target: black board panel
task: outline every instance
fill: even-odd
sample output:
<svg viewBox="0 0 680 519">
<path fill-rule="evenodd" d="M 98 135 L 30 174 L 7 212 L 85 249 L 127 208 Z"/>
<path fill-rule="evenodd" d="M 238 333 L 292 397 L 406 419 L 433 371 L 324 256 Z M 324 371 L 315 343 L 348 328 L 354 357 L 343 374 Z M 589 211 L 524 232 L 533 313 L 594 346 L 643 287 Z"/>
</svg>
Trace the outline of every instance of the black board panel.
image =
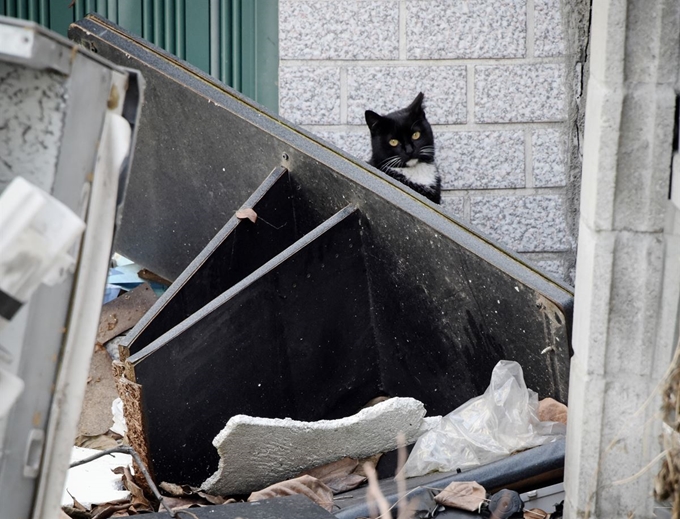
<svg viewBox="0 0 680 519">
<path fill-rule="evenodd" d="M 448 412 L 485 389 L 496 358 L 515 360 L 522 365 L 527 385 L 541 395 L 567 402 L 573 291 L 477 231 L 375 169 L 272 114 L 189 65 L 94 15 L 72 26 L 71 36 L 86 45 L 96 45 L 100 54 L 116 63 L 142 70 L 150 92 L 146 123 L 154 130 L 138 138 L 134 164 L 144 155 L 143 167 L 132 172 L 140 177 L 129 182 L 136 195 L 126 199 L 123 217 L 133 224 L 123 225 L 117 243 L 125 243 L 134 258 L 172 270 L 187 265 L 200 249 L 182 248 L 187 236 L 206 236 L 205 244 L 226 220 L 222 218 L 212 232 L 216 212 L 231 215 L 263 179 L 262 169 L 280 161 L 290 172 L 291 192 L 306 203 L 296 214 L 298 227 L 315 223 L 351 203 L 361 211 L 361 234 L 371 302 L 371 327 L 377 354 L 363 361 L 375 367 L 377 390 L 396 396 L 411 396 L 423 400 L 430 414 Z M 167 192 L 162 189 L 168 163 L 184 164 L 193 169 L 173 177 L 173 181 L 190 185 L 178 200 L 174 184 Z M 147 203 L 153 204 L 153 232 L 134 226 Z M 164 161 L 156 161 L 158 133 L 172 127 L 173 132 L 163 148 Z M 216 181 L 228 185 L 228 189 L 214 189 L 214 197 L 204 207 L 205 187 Z M 243 399 L 258 398 L 259 387 L 242 385 Z M 197 133 L 183 139 L 184 129 L 182 125 Z M 214 386 L 224 371 L 214 370 Z M 148 197 L 143 187 L 151 185 L 155 189 Z M 261 312 L 276 312 L 263 302 Z M 220 173 L 227 162 L 235 162 L 224 174 Z M 181 252 L 168 260 L 165 251 Z M 205 411 L 201 406 L 192 406 L 197 415 Z M 167 393 L 168 400 L 185 405 Z M 242 350 L 256 356 L 257 350 Z M 287 392 L 279 397 L 286 402 Z"/>
<path fill-rule="evenodd" d="M 311 221 L 304 209 L 306 203 L 292 192 L 288 171 L 282 167 L 276 167 L 241 207 L 253 209 L 258 217 L 254 223 L 248 219 L 232 216 L 222 228 L 127 335 L 121 344 L 131 354 L 136 353 L 248 275 L 289 246 L 334 213 L 330 212 Z"/>
<path fill-rule="evenodd" d="M 363 256 L 360 213 L 350 206 L 344 209 L 159 339 L 129 358 L 141 389 L 151 461 L 157 480 L 198 485 L 216 470 L 219 456 L 210 442 L 232 416 L 238 414 L 274 418 L 289 417 L 300 420 L 332 419 L 351 415 L 369 400 L 379 394 L 379 377 L 373 328 L 371 322 L 367 275 Z"/>
</svg>

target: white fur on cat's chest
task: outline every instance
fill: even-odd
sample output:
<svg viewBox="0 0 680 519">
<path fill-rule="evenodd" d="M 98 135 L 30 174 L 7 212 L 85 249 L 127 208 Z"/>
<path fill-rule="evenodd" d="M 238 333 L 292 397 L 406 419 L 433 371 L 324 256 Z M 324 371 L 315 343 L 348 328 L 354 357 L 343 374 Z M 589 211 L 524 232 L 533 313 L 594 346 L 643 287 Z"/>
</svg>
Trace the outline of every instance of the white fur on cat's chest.
<svg viewBox="0 0 680 519">
<path fill-rule="evenodd" d="M 430 186 L 436 183 L 437 172 L 435 164 L 419 162 L 415 166 L 400 168 L 391 168 L 405 176 L 410 181 L 425 186 Z"/>
</svg>

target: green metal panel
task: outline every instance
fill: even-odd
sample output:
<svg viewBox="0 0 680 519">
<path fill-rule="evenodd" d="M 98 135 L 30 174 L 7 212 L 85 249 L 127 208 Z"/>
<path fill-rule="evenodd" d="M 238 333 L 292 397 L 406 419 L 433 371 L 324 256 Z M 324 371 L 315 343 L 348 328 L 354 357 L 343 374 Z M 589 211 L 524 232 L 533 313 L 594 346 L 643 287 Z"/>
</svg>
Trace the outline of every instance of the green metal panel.
<svg viewBox="0 0 680 519">
<path fill-rule="evenodd" d="M 210 0 L 190 0 L 191 7 L 185 11 L 186 37 L 186 60 L 195 65 L 206 72 L 210 72 L 210 40 L 211 36 L 209 32 L 211 15 L 210 10 Z"/>
<path fill-rule="evenodd" d="M 255 0 L 255 43 L 256 47 L 254 64 L 255 68 L 254 76 L 255 84 L 255 91 L 249 96 L 278 113 L 278 66 L 279 62 L 278 41 L 278 0 Z"/>
<path fill-rule="evenodd" d="M 74 20 L 73 11 L 69 6 L 68 2 L 52 0 L 49 4 L 49 27 L 53 30 L 64 35 L 67 33 L 68 27 Z"/>
<path fill-rule="evenodd" d="M 142 3 L 138 0 L 118 0 L 118 24 L 135 34 L 142 35 L 143 14 Z"/>
<path fill-rule="evenodd" d="M 94 12 L 106 17 L 129 31 L 146 39 L 196 66 L 274 111 L 278 111 L 278 0 L 74 0 L 0 0 L 0 15 L 14 16 L 35 21 L 65 35 L 70 23 Z"/>
</svg>

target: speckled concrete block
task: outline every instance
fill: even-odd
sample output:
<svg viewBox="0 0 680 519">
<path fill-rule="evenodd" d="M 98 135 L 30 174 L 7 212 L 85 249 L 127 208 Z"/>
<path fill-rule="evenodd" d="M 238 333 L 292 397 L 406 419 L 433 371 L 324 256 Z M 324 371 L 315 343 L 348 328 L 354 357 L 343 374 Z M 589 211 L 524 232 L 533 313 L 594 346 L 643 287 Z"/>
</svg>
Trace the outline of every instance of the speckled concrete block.
<svg viewBox="0 0 680 519">
<path fill-rule="evenodd" d="M 280 66 L 279 71 L 279 102 L 280 114 L 298 124 L 340 124 L 340 69 L 335 67 Z"/>
<path fill-rule="evenodd" d="M 534 185 L 537 187 L 556 187 L 566 185 L 566 135 L 564 131 L 548 129 L 549 130 L 536 130 L 532 132 L 533 161 L 533 167 Z"/>
<path fill-rule="evenodd" d="M 20 176 L 51 193 L 63 129 L 65 106 L 65 89 L 64 84 L 67 78 L 56 72 L 41 71 L 0 61 L 0 190 L 4 189 L 15 176 Z"/>
<path fill-rule="evenodd" d="M 466 119 L 466 68 L 462 66 L 412 66 L 384 67 L 352 67 L 348 69 L 348 124 L 365 124 L 364 112 L 368 109 L 384 114 L 409 105 L 421 90 L 425 95 L 425 109 L 428 120 L 431 124 L 449 124 L 464 123 Z"/>
<path fill-rule="evenodd" d="M 549 274 L 558 279 L 561 280 L 565 279 L 566 274 L 565 270 L 565 265 L 563 261 L 557 260 L 534 260 L 528 257 L 527 261 L 534 264 L 543 271 L 548 274 Z"/>
<path fill-rule="evenodd" d="M 515 131 L 458 132 L 435 133 L 436 145 L 436 159 L 445 189 L 509 188 L 525 187 L 524 132 L 520 130 Z"/>
<path fill-rule="evenodd" d="M 407 55 L 409 59 L 499 58 L 524 57 L 526 50 L 526 0 L 469 0 L 452 2 L 451 0 L 406 0 L 406 31 Z"/>
<path fill-rule="evenodd" d="M 499 65 L 475 67 L 475 118 L 477 122 L 487 123 L 502 122 L 533 122 L 564 121 L 567 116 L 565 70 L 563 64 L 538 64 L 534 65 Z"/>
<path fill-rule="evenodd" d="M 534 31 L 535 35 L 534 50 L 535 56 L 540 57 L 560 56 L 565 54 L 565 45 L 561 14 L 561 0 L 534 0 Z"/>
<path fill-rule="evenodd" d="M 441 204 L 445 211 L 456 217 L 460 219 L 465 219 L 464 210 L 464 198 L 460 196 L 447 196 L 446 193 L 443 193 Z"/>
<path fill-rule="evenodd" d="M 279 50 L 281 59 L 344 59 L 355 60 L 378 59 L 399 59 L 399 2 L 395 0 L 344 0 L 340 3 L 326 0 L 279 0 Z"/>
<path fill-rule="evenodd" d="M 313 128 L 308 128 L 308 130 L 342 150 L 357 158 L 366 161 L 370 159 L 371 152 L 370 135 L 368 128 L 360 132 L 335 131 L 317 130 Z"/>
<path fill-rule="evenodd" d="M 480 230 L 513 250 L 520 252 L 535 252 L 539 251 L 554 252 L 570 250 L 573 246 L 573 241 L 569 235 L 565 220 L 564 198 L 557 195 L 533 195 L 531 196 L 479 196 L 471 198 L 471 223 Z"/>
<path fill-rule="evenodd" d="M 233 416 L 212 441 L 220 456 L 218 470 L 202 484 L 202 488 L 210 493 L 218 495 L 244 494 L 261 489 L 276 482 L 295 477 L 303 471 L 346 457 L 362 458 L 397 448 L 397 435 L 402 432 L 408 444 L 413 442 L 424 432 L 439 422 L 435 417 L 425 419 L 425 408 L 423 403 L 412 398 L 393 398 L 364 409 L 352 416 L 335 420 L 321 420 L 314 422 L 253 417 L 242 415 Z"/>
</svg>

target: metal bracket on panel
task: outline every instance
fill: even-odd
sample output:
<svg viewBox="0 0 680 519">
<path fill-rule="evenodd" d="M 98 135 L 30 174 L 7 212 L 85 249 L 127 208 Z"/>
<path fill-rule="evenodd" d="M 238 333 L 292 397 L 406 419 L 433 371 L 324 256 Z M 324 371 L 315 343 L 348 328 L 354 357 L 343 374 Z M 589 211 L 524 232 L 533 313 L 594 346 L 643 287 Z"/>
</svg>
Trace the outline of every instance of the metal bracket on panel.
<svg viewBox="0 0 680 519">
<path fill-rule="evenodd" d="M 27 441 L 24 460 L 23 476 L 27 478 L 35 478 L 39 476 L 43 449 L 45 441 L 45 434 L 43 430 L 39 429 L 32 429 L 29 434 Z"/>
</svg>

